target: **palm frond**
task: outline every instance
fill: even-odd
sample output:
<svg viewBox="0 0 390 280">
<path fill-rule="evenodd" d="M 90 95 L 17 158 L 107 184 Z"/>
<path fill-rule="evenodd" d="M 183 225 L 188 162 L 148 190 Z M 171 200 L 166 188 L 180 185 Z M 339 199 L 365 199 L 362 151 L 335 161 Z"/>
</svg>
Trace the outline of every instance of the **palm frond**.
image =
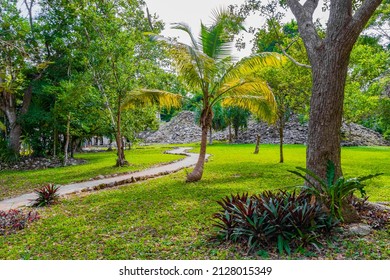
<svg viewBox="0 0 390 280">
<path fill-rule="evenodd" d="M 172 58 L 174 62 L 174 65 L 180 77 L 190 86 L 197 88 L 203 88 L 206 83 L 210 83 L 217 70 L 214 60 L 206 55 L 202 52 L 194 49 L 190 46 L 183 44 L 177 44 L 176 46 L 172 47 L 170 53 Z"/>
<path fill-rule="evenodd" d="M 225 33 L 224 26 L 220 23 L 209 28 L 202 24 L 201 25 L 201 29 L 200 40 L 203 52 L 210 57 L 214 59 L 218 60 L 222 59 L 231 55 L 232 47 L 233 45 L 230 39 L 226 35 L 226 31 Z"/>
<path fill-rule="evenodd" d="M 158 90 L 141 89 L 137 89 L 128 93 L 122 105 L 122 109 L 133 109 L 140 106 L 148 106 L 157 105 L 169 109 L 173 107 L 177 108 L 181 106 L 181 101 L 183 97 L 181 95 L 172 93 L 166 91 Z"/>
<path fill-rule="evenodd" d="M 190 26 L 186 23 L 181 22 L 179 23 L 173 23 L 171 29 L 181 30 L 187 33 L 191 40 L 192 46 L 195 49 L 199 51 L 198 44 L 191 30 Z"/>
<path fill-rule="evenodd" d="M 286 60 L 285 56 L 275 53 L 261 53 L 244 58 L 239 61 L 230 68 L 226 73 L 224 78 L 222 81 L 223 83 L 225 79 L 238 78 L 243 77 L 257 73 L 266 67 L 279 66 L 283 64 Z"/>
<path fill-rule="evenodd" d="M 250 111 L 258 117 L 270 123 L 274 122 L 275 118 L 275 104 L 272 104 L 262 96 L 250 95 L 233 95 L 222 98 L 222 106 L 236 106 Z"/>
</svg>

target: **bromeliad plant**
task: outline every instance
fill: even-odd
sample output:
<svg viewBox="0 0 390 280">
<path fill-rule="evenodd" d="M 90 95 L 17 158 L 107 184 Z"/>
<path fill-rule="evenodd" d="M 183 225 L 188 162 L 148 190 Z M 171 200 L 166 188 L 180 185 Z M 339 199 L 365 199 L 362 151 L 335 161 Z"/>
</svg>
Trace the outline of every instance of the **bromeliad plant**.
<svg viewBox="0 0 390 280">
<path fill-rule="evenodd" d="M 314 201 L 310 201 L 310 197 L 304 194 L 289 193 L 285 191 L 274 192 L 266 191 L 258 195 L 248 196 L 248 194 L 238 195 L 233 195 L 217 202 L 223 209 L 212 216 L 217 220 L 215 226 L 219 229 L 216 238 L 222 241 L 230 241 L 247 244 L 249 251 L 275 244 L 280 254 L 284 252 L 291 254 L 291 247 L 302 247 L 310 244 L 318 247 L 318 238 L 322 233 L 327 232 L 336 224 L 327 213 L 323 211 L 321 205 Z"/>
<path fill-rule="evenodd" d="M 383 173 L 372 174 L 360 177 L 347 179 L 343 177 L 336 178 L 336 169 L 334 164 L 332 161 L 328 161 L 326 174 L 326 178 L 325 180 L 316 175 L 315 173 L 308 169 L 300 167 L 295 167 L 299 170 L 305 173 L 301 173 L 297 171 L 288 171 L 304 179 L 307 183 L 307 185 L 302 187 L 303 191 L 308 194 L 313 195 L 327 207 L 333 217 L 344 221 L 343 213 L 343 209 L 348 203 L 348 199 L 352 197 L 355 191 L 359 192 L 362 198 L 366 196 L 365 186 L 362 182 L 373 178 L 382 175 Z"/>
<path fill-rule="evenodd" d="M 37 196 L 37 197 L 33 202 L 32 206 L 35 207 L 41 207 L 48 206 L 54 204 L 58 202 L 59 196 L 58 191 L 60 187 L 53 184 L 49 184 L 37 189 L 34 191 Z"/>
</svg>

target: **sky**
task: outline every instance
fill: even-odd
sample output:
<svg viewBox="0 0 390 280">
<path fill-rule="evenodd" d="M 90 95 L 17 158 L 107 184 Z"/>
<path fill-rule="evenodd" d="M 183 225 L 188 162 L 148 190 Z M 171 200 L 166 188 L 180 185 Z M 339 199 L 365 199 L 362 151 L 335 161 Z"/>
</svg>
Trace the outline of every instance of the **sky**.
<svg viewBox="0 0 390 280">
<path fill-rule="evenodd" d="M 165 36 L 178 37 L 179 41 L 185 43 L 189 43 L 187 36 L 181 31 L 170 29 L 170 23 L 184 22 L 190 25 L 194 35 L 198 35 L 200 31 L 200 23 L 202 22 L 207 25 L 212 22 L 211 16 L 212 14 L 212 10 L 222 7 L 227 7 L 232 4 L 236 4 L 238 5 L 243 4 L 246 0 L 169 0 L 145 0 L 151 14 L 157 14 L 161 20 L 163 20 L 166 24 L 163 34 Z M 247 47 L 243 50 L 239 52 L 235 51 L 235 56 L 242 57 L 249 55 L 251 51 L 251 47 L 248 44 L 252 37 L 248 34 L 244 34 Z M 265 22 L 259 16 L 255 16 L 248 19 L 246 23 L 259 27 Z"/>
<path fill-rule="evenodd" d="M 189 43 L 188 37 L 181 31 L 170 29 L 170 23 L 184 22 L 190 25 L 194 35 L 198 35 L 200 31 L 200 22 L 206 24 L 211 23 L 211 15 L 212 10 L 222 7 L 227 7 L 232 4 L 242 5 L 246 0 L 145 0 L 151 14 L 157 14 L 166 24 L 163 34 L 165 36 L 178 37 L 179 41 L 185 43 Z M 246 43 L 246 48 L 239 52 L 235 49 L 234 56 L 241 58 L 250 55 L 252 47 L 250 41 L 254 36 L 245 32 L 243 32 L 244 40 Z M 261 27 L 265 21 L 260 15 L 252 15 L 246 21 L 246 27 Z M 322 3 L 320 3 L 314 16 L 323 20 L 326 15 L 321 12 Z M 294 17 L 290 11 L 285 11 L 286 17 L 285 21 L 289 21 Z"/>
</svg>

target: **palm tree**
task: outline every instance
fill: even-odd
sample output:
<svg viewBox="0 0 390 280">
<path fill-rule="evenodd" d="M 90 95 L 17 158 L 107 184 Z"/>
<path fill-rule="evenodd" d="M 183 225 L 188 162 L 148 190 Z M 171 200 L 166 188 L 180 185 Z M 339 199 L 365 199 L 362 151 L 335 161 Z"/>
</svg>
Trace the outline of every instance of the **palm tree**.
<svg viewBox="0 0 390 280">
<path fill-rule="evenodd" d="M 163 41 L 168 42 L 169 52 L 179 76 L 189 87 L 202 93 L 200 123 L 202 131 L 200 155 L 197 163 L 193 171 L 187 175 L 187 182 L 195 182 L 202 178 L 207 146 L 207 135 L 213 119 L 213 106 L 219 103 L 223 106 L 237 106 L 249 110 L 260 117 L 268 121 L 273 121 L 276 104 L 273 94 L 265 81 L 256 76 L 257 72 L 264 67 L 279 64 L 282 57 L 275 54 L 261 54 L 248 57 L 234 63 L 231 55 L 233 38 L 229 33 L 229 29 L 232 25 L 232 14 L 225 10 L 213 12 L 215 22 L 210 26 L 201 25 L 201 34 L 198 42 L 194 37 L 188 25 L 184 23 L 176 23 L 173 28 L 183 31 L 188 34 L 191 40 L 191 45 L 169 41 L 162 37 L 154 37 Z"/>
<path fill-rule="evenodd" d="M 128 93 L 127 93 L 120 110 L 127 109 L 133 109 L 139 107 L 146 107 L 155 105 L 169 109 L 173 107 L 176 108 L 181 107 L 182 95 L 172 93 L 160 90 L 136 89 Z M 117 162 L 120 160 L 125 161 L 124 148 L 121 144 L 121 150 L 118 146 L 118 158 Z M 116 137 L 117 138 L 121 139 L 120 130 L 120 124 L 119 124 Z"/>
</svg>

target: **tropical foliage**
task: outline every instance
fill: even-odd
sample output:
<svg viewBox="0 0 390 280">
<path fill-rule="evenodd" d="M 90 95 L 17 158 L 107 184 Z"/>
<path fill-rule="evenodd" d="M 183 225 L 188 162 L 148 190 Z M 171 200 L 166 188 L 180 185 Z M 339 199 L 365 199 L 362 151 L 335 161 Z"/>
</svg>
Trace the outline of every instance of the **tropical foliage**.
<svg viewBox="0 0 390 280">
<path fill-rule="evenodd" d="M 327 213 L 323 211 L 321 204 L 317 203 L 312 203 L 307 195 L 303 193 L 299 194 L 282 191 L 277 192 L 265 191 L 258 195 L 248 196 L 248 194 L 238 195 L 233 195 L 217 202 L 222 207 L 221 211 L 213 215 L 216 220 L 215 226 L 220 229 L 217 234 L 217 238 L 222 240 L 243 243 L 248 246 L 250 252 L 262 248 L 266 248 L 272 244 L 276 245 L 280 254 L 284 252 L 290 254 L 292 247 L 297 248 L 309 245 L 313 245 L 317 247 L 319 243 L 318 239 L 322 233 L 330 231 L 337 221 L 332 219 Z"/>
<path fill-rule="evenodd" d="M 259 54 L 234 62 L 231 53 L 233 36 L 231 26 L 235 26 L 235 31 L 239 30 L 241 25 L 233 15 L 225 9 L 213 13 L 213 22 L 209 27 L 201 23 L 201 33 L 197 41 L 186 23 L 176 23 L 172 28 L 184 31 L 189 37 L 191 41 L 189 45 L 170 41 L 164 38 L 155 36 L 155 38 L 167 43 L 170 56 L 173 61 L 174 66 L 180 78 L 194 91 L 202 93 L 201 105 L 200 124 L 202 129 L 201 148 L 200 157 L 193 171 L 187 175 L 187 181 L 191 182 L 200 180 L 202 176 L 206 151 L 207 135 L 212 124 L 213 114 L 213 107 L 220 103 L 223 106 L 235 106 L 249 110 L 269 122 L 273 121 L 276 106 L 274 97 L 266 82 L 254 74 L 265 67 L 280 64 L 283 58 L 275 54 Z"/>
<path fill-rule="evenodd" d="M 322 179 L 310 170 L 298 166 L 297 169 L 305 173 L 301 173 L 297 171 L 289 171 L 292 173 L 297 175 L 302 178 L 307 182 L 307 186 L 302 187 L 307 194 L 313 195 L 329 209 L 332 216 L 343 221 L 344 219 L 345 209 L 348 204 L 351 204 L 352 197 L 355 191 L 358 191 L 363 199 L 367 195 L 362 182 L 378 176 L 383 175 L 383 173 L 378 173 L 360 177 L 347 179 L 343 177 L 336 178 L 335 164 L 329 160 L 326 175 L 326 180 Z"/>
</svg>

